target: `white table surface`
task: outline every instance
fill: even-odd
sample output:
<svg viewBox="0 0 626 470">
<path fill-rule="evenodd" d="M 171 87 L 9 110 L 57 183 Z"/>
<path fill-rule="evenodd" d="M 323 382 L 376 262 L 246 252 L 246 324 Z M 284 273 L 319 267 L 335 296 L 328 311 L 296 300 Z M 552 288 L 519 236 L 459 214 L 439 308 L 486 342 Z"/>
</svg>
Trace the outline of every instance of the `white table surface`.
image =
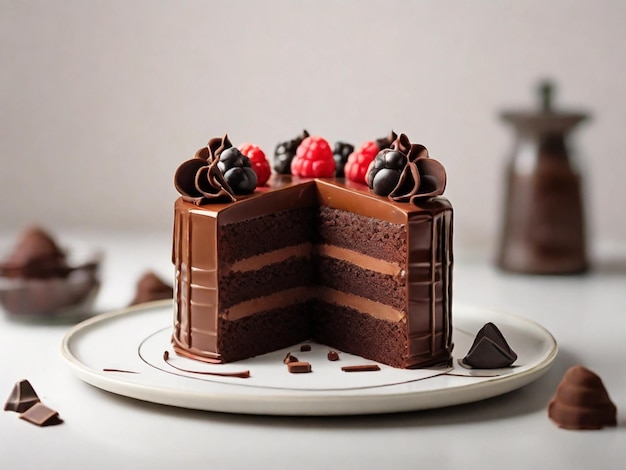
<svg viewBox="0 0 626 470">
<path fill-rule="evenodd" d="M 230 415 L 189 410 L 147 403 L 101 391 L 79 380 L 60 355 L 60 344 L 70 325 L 37 325 L 14 322 L 0 314 L 0 401 L 4 402 L 17 380 L 28 378 L 44 403 L 57 410 L 64 421 L 63 425 L 39 428 L 19 419 L 16 412 L 0 412 L 0 468 L 171 468 L 179 464 L 180 468 L 387 468 L 391 469 L 482 468 L 625 468 L 626 450 L 626 250 L 613 248 L 600 254 L 593 271 L 585 276 L 563 277 L 536 277 L 505 274 L 492 267 L 490 254 L 457 251 L 454 280 L 454 302 L 507 312 L 533 319 L 547 328 L 559 342 L 559 354 L 550 371 L 536 382 L 509 394 L 475 403 L 434 410 L 390 415 L 351 417 L 297 418 Z M 69 235 L 101 246 L 107 252 L 96 310 L 103 311 L 124 307 L 133 296 L 136 279 L 149 268 L 165 278 L 171 278 L 170 234 L 83 233 Z M 579 363 L 600 374 L 618 410 L 618 427 L 597 431 L 563 431 L 547 418 L 546 407 L 566 369 Z"/>
</svg>

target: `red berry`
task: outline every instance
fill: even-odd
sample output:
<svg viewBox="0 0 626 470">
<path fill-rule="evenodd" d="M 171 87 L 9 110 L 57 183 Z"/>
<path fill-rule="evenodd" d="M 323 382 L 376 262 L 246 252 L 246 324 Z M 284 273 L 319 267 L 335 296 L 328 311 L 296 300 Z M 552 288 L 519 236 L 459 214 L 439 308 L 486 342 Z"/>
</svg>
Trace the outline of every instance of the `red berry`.
<svg viewBox="0 0 626 470">
<path fill-rule="evenodd" d="M 259 146 L 250 143 L 240 144 L 238 148 L 241 153 L 245 155 L 250 159 L 252 168 L 257 176 L 257 187 L 262 186 L 267 182 L 271 174 L 271 168 L 265 154 Z"/>
<path fill-rule="evenodd" d="M 303 140 L 301 144 L 297 147 L 296 155 L 291 163 L 291 171 L 292 175 L 304 177 L 331 177 L 335 174 L 336 164 L 333 155 L 332 149 L 327 141 L 321 137 L 317 136 L 309 136 Z"/>
<path fill-rule="evenodd" d="M 358 149 L 349 156 L 344 168 L 344 172 L 347 179 L 358 183 L 367 184 L 366 180 L 366 176 L 369 166 L 379 152 L 379 147 L 375 141 L 367 141 Z"/>
</svg>

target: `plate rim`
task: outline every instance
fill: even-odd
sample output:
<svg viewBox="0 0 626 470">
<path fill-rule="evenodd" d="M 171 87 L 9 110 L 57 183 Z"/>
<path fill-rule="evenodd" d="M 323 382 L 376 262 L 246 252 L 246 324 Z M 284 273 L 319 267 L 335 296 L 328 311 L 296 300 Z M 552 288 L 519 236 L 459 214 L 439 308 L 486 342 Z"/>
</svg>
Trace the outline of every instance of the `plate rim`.
<svg viewBox="0 0 626 470">
<path fill-rule="evenodd" d="M 513 375 L 494 377 L 449 388 L 413 391 L 407 390 L 395 391 L 398 385 L 381 386 L 385 389 L 385 394 L 350 394 L 350 390 L 305 390 L 283 389 L 280 394 L 236 394 L 238 385 L 211 381 L 211 391 L 201 390 L 185 390 L 182 394 L 169 386 L 161 387 L 150 384 L 140 384 L 125 380 L 123 376 L 108 375 L 85 364 L 72 352 L 71 342 L 78 335 L 99 324 L 129 314 L 139 315 L 172 306 L 173 300 L 159 300 L 103 313 L 89 318 L 75 325 L 65 334 L 61 343 L 61 353 L 66 362 L 80 379 L 91 385 L 111 393 L 158 404 L 200 410 L 244 414 L 298 416 L 359 415 L 414 411 L 446 407 L 478 401 L 500 395 L 525 386 L 542 376 L 552 365 L 558 353 L 558 343 L 552 334 L 538 322 L 515 314 L 469 305 L 455 303 L 452 308 L 464 313 L 454 313 L 464 318 L 477 311 L 507 317 L 510 322 L 522 324 L 541 334 L 542 340 L 547 342 L 547 352 L 536 365 Z"/>
</svg>

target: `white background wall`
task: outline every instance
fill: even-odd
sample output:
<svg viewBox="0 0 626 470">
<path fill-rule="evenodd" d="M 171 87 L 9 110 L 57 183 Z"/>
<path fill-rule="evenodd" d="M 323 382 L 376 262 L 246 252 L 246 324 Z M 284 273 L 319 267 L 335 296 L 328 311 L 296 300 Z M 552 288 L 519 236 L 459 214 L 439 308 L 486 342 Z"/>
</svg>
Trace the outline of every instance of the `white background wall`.
<svg viewBox="0 0 626 470">
<path fill-rule="evenodd" d="M 626 120 L 626 2 L 557 0 L 391 1 L 295 2 L 182 1 L 0 0 L 0 231 L 14 231 L 34 221 L 54 229 L 83 228 L 169 231 L 175 192 L 171 183 L 176 166 L 213 137 L 228 132 L 235 144 L 247 141 L 259 144 L 270 154 L 278 141 L 289 139 L 305 128 L 332 141 L 340 139 L 358 143 L 384 135 L 392 128 L 428 146 L 432 155 L 444 163 L 448 171 L 448 196 L 456 207 L 456 244 L 486 246 L 498 237 L 505 157 L 512 144 L 512 131 L 497 118 L 501 110 L 535 106 L 534 86 L 540 78 L 550 77 L 558 82 L 557 106 L 587 110 L 594 118 L 574 134 L 584 167 L 590 230 L 594 241 L 626 241 L 626 165 L 624 124 Z"/>
</svg>

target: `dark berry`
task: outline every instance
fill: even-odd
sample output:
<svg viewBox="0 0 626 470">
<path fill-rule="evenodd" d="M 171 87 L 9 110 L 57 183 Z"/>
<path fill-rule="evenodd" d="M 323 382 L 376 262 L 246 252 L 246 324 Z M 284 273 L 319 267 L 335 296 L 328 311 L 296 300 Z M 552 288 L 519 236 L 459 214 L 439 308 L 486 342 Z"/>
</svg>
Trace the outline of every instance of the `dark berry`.
<svg viewBox="0 0 626 470">
<path fill-rule="evenodd" d="M 399 151 L 390 149 L 384 149 L 377 154 L 368 171 L 367 176 L 367 185 L 377 194 L 383 196 L 388 196 L 399 182 L 401 174 L 408 161 L 407 156 L 403 153 Z"/>
<path fill-rule="evenodd" d="M 354 152 L 354 145 L 344 142 L 339 141 L 335 143 L 333 151 L 333 155 L 336 165 L 336 177 L 344 177 L 344 167 L 351 153 Z"/>
<path fill-rule="evenodd" d="M 263 186 L 268 180 L 271 174 L 271 169 L 264 152 L 259 146 L 249 143 L 239 145 L 238 149 L 249 158 L 253 169 L 257 175 L 257 186 Z"/>
<path fill-rule="evenodd" d="M 291 174 L 291 163 L 296 154 L 297 149 L 305 138 L 309 137 L 309 133 L 305 130 L 303 130 L 302 134 L 291 140 L 279 143 L 276 147 L 274 153 L 274 164 L 273 166 L 275 171 L 280 174 Z"/>
<path fill-rule="evenodd" d="M 219 169 L 223 174 L 226 181 L 236 194 L 246 194 L 251 193 L 255 190 L 257 183 L 257 176 L 251 166 L 250 159 L 239 151 L 236 147 L 231 147 L 221 152 L 217 165 Z"/>
</svg>

